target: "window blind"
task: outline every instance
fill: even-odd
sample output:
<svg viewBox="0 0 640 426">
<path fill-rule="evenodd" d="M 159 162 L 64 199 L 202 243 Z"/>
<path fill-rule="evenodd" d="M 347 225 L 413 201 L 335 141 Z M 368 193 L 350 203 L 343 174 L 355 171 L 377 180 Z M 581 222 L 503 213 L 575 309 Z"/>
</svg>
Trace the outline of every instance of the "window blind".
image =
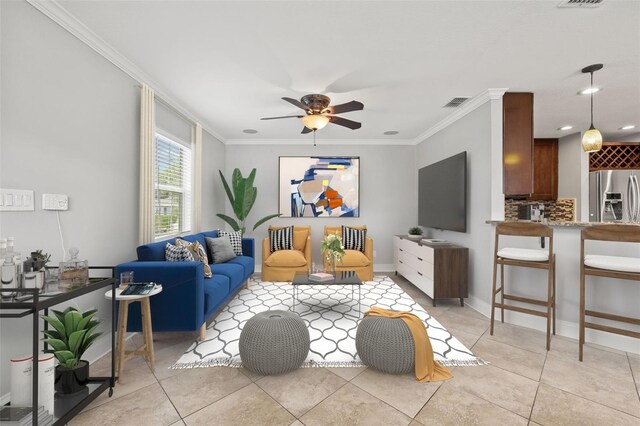
<svg viewBox="0 0 640 426">
<path fill-rule="evenodd" d="M 190 231 L 191 227 L 192 207 L 192 156 L 191 147 L 175 141 L 164 135 L 156 134 L 155 143 L 154 166 L 155 198 L 154 237 L 158 239 Z"/>
</svg>

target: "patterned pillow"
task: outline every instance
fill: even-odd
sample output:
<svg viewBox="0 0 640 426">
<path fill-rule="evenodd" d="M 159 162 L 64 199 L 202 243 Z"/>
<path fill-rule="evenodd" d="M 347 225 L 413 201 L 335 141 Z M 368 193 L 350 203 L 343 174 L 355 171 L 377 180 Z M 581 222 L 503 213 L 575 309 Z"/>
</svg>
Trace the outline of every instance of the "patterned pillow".
<svg viewBox="0 0 640 426">
<path fill-rule="evenodd" d="M 196 259 L 203 263 L 204 269 L 204 275 L 207 279 L 212 277 L 212 273 L 209 265 L 208 258 L 206 251 L 202 245 L 198 241 L 192 242 L 184 241 L 186 240 L 176 239 L 176 246 L 186 247 L 189 251 L 194 259 Z"/>
<path fill-rule="evenodd" d="M 364 252 L 365 247 L 366 233 L 366 229 L 357 229 L 349 227 L 343 226 L 342 229 L 342 239 L 345 250 L 356 250 Z"/>
<path fill-rule="evenodd" d="M 219 230 L 218 231 L 219 236 L 228 236 L 232 246 L 234 253 L 238 256 L 243 256 L 242 245 L 242 235 L 240 231 L 234 231 L 230 232 Z"/>
<path fill-rule="evenodd" d="M 293 248 L 292 240 L 293 230 L 293 225 L 288 227 L 277 229 L 269 229 L 270 249 L 272 253 L 276 251 L 283 250 L 292 250 Z"/>
<path fill-rule="evenodd" d="M 172 262 L 187 261 L 195 261 L 190 251 L 186 247 L 170 244 L 172 243 L 167 243 L 165 247 L 165 255 L 166 261 Z"/>
</svg>

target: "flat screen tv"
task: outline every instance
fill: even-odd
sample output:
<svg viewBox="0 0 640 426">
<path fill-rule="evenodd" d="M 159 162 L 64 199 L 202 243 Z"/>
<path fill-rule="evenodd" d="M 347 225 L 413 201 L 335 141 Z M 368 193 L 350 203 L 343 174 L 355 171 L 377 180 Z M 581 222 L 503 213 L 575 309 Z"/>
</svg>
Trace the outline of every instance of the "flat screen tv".
<svg viewBox="0 0 640 426">
<path fill-rule="evenodd" d="M 418 187 L 419 221 L 420 226 L 458 232 L 466 232 L 466 193 L 467 183 L 466 160 L 467 155 L 466 151 L 422 168 L 419 171 Z"/>
</svg>

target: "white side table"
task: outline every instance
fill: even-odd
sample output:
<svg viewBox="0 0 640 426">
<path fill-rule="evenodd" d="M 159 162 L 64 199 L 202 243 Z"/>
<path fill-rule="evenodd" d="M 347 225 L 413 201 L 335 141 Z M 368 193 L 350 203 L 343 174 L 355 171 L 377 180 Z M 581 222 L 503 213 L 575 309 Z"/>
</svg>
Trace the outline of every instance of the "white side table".
<svg viewBox="0 0 640 426">
<path fill-rule="evenodd" d="M 162 285 L 157 285 L 150 293 L 145 295 L 121 295 L 122 289 L 116 289 L 116 298 L 120 303 L 118 315 L 116 358 L 118 383 L 122 383 L 122 375 L 125 361 L 133 356 L 140 355 L 145 357 L 153 372 L 155 366 L 150 305 L 150 297 L 160 293 L 162 290 Z M 127 330 L 128 313 L 129 303 L 141 302 L 142 329 L 144 344 L 140 347 L 133 351 L 125 351 L 125 338 Z M 112 293 L 110 289 L 104 294 L 107 299 L 111 300 Z"/>
</svg>

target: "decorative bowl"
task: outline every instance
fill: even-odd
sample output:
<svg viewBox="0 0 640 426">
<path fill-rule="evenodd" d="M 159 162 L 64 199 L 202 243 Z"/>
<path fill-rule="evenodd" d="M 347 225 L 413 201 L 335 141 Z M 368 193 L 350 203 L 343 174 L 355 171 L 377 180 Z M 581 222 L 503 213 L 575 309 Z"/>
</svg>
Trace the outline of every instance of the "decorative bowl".
<svg viewBox="0 0 640 426">
<path fill-rule="evenodd" d="M 407 237 L 408 239 L 415 240 L 419 240 L 423 238 L 424 237 L 420 234 L 421 235 L 416 235 L 408 234 Z"/>
</svg>

